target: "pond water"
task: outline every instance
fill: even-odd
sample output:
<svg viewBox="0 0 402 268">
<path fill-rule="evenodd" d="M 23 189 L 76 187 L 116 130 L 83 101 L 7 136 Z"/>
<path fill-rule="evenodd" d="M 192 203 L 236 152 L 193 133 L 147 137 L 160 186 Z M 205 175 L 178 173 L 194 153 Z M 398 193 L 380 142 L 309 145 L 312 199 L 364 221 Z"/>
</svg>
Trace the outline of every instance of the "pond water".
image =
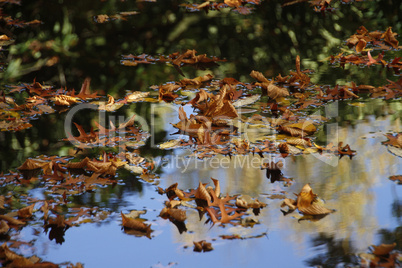
<svg viewBox="0 0 402 268">
<path fill-rule="evenodd" d="M 174 103 L 157 102 L 158 92 L 149 87 L 179 80 L 184 77 L 169 64 L 148 64 L 127 67 L 121 64 L 122 56 L 132 54 L 168 55 L 174 52 L 189 49 L 228 60 L 205 70 L 184 67 L 180 69 L 188 79 L 212 73 L 216 80 L 231 77 L 248 84 L 252 80 L 249 75 L 252 70 L 262 71 L 267 78 L 286 74 L 295 69 L 295 57 L 300 54 L 303 69 L 313 69 L 311 83 L 332 86 L 354 83 L 380 86 L 399 79 L 399 75 L 380 66 L 339 68 L 322 60 L 338 53 L 345 40 L 362 25 L 371 30 L 385 31 L 390 25 L 395 33 L 402 33 L 401 11 L 402 4 L 390 1 L 365 1 L 346 4 L 334 3 L 334 9 L 318 14 L 307 2 L 283 7 L 276 1 L 262 1 L 250 15 L 242 15 L 225 8 L 220 11 L 190 12 L 180 5 L 183 1 L 82 1 L 76 4 L 61 0 L 53 3 L 38 1 L 18 5 L 4 4 L 2 12 L 24 21 L 40 20 L 43 24 L 26 27 L 9 26 L 5 34 L 13 36 L 15 43 L 1 51 L 1 56 L 7 63 L 1 71 L 1 89 L 7 92 L 14 86 L 23 83 L 30 84 L 35 79 L 54 86 L 79 89 L 85 78 L 90 76 L 92 90 L 122 99 L 128 91 L 150 91 L 148 101 L 127 104 L 112 113 L 86 109 L 74 115 L 74 121 L 88 129 L 100 118 L 128 118 L 135 114 L 142 129 L 151 133 L 150 137 L 133 146 L 135 153 L 156 165 L 149 177 L 118 168 L 115 184 L 99 186 L 90 191 L 64 195 L 48 185 L 43 176 L 29 184 L 7 184 L 4 179 L 27 159 L 45 155 L 64 157 L 68 160 L 78 157 L 73 145 L 67 141 L 64 127 L 67 111 L 30 117 L 32 127 L 17 132 L 5 131 L 0 132 L 0 166 L 2 172 L 0 194 L 10 200 L 1 214 L 13 213 L 31 202 L 36 202 L 34 217 L 28 224 L 0 236 L 0 242 L 7 242 L 12 250 L 26 257 L 35 255 L 44 260 L 64 266 L 81 263 L 86 267 L 245 267 L 302 267 L 307 266 L 340 267 L 362 263 L 357 254 L 369 252 L 369 246 L 397 242 L 396 250 L 402 250 L 402 192 L 400 186 L 389 178 L 402 174 L 402 149 L 382 143 L 388 140 L 385 134 L 401 132 L 402 105 L 400 97 L 388 100 L 365 95 L 359 99 L 330 101 L 323 106 L 307 108 L 302 117 L 310 118 L 313 114 L 325 116 L 328 120 L 319 122 L 313 141 L 322 146 L 342 142 L 357 153 L 353 157 L 314 153 L 296 153 L 285 156 L 279 153 L 223 155 L 198 159 L 196 145 L 161 149 L 160 145 L 176 139 L 189 140 L 187 135 L 175 134 L 179 107 L 183 107 L 188 116 L 196 113 L 190 105 L 181 106 L 180 101 L 187 102 L 196 95 L 196 90 L 182 90 Z M 157 187 L 164 189 L 176 183 L 184 191 L 197 188 L 200 182 L 213 186 L 212 178 L 219 180 L 222 195 L 247 195 L 267 204 L 258 215 L 248 214 L 243 225 L 212 225 L 205 214 L 202 219 L 191 200 L 182 204 L 187 216 L 184 227 L 158 216 L 169 198 L 158 193 Z M 307 182 L 327 207 L 336 211 L 320 219 L 305 217 L 297 212 L 286 214 L 287 208 L 281 207 L 284 198 L 293 198 Z M 93 209 L 90 214 L 80 214 L 77 225 L 65 229 L 45 228 L 39 200 L 65 200 L 53 213 L 75 215 L 74 209 Z M 149 237 L 125 233 L 120 213 L 134 211 L 143 211 L 141 218 L 151 225 L 152 232 Z M 283 139 L 272 130 L 251 127 L 235 138 L 257 144 L 267 139 L 279 144 Z M 265 96 L 256 102 L 237 109 L 242 118 L 247 119 L 256 113 L 271 117 Z M 282 176 L 289 180 L 272 182 L 262 164 L 283 161 Z M 116 153 L 118 147 L 97 147 L 84 150 L 84 156 L 99 157 L 103 152 Z M 200 253 L 193 251 L 193 242 L 202 240 L 212 243 L 213 251 Z M 402 56 L 400 50 L 391 50 L 387 58 Z M 139 11 L 134 15 L 123 15 L 129 11 Z M 27 97 L 24 91 L 14 99 Z M 242 239 L 222 239 L 226 235 Z M 244 98 L 256 91 L 245 91 Z"/>
</svg>

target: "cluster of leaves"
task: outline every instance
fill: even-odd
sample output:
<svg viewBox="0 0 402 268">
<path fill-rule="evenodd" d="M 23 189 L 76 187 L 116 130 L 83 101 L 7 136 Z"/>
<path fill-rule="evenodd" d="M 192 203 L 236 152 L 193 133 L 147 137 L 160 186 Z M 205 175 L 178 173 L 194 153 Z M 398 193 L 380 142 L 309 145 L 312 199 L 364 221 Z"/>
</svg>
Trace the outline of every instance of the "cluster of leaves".
<svg viewBox="0 0 402 268">
<path fill-rule="evenodd" d="M 284 157 L 289 154 L 310 153 L 332 153 L 340 156 L 347 155 L 351 157 L 356 154 L 348 145 L 344 146 L 340 143 L 336 146 L 331 143 L 324 147 L 313 144 L 309 138 L 318 130 L 316 126 L 327 120 L 320 116 L 312 116 L 306 119 L 304 111 L 309 105 L 320 106 L 326 101 L 352 95 L 354 93 L 344 88 L 333 90 L 325 95 L 317 92 L 317 85 L 311 85 L 310 78 L 307 74 L 311 70 L 301 71 L 299 56 L 296 60 L 296 71 L 292 71 L 286 76 L 279 75 L 271 80 L 267 79 L 261 72 L 252 71 L 250 76 L 258 81 L 254 83 L 243 83 L 231 78 L 225 78 L 221 80 L 213 80 L 213 76 L 209 74 L 191 79 L 183 79 L 178 82 L 157 86 L 160 100 L 171 101 L 184 105 L 190 104 L 199 114 L 188 116 L 182 107 L 179 108 L 179 116 L 180 122 L 172 125 L 181 133 L 189 136 L 188 140 L 169 141 L 159 145 L 161 149 L 196 145 L 198 158 L 210 157 L 217 154 L 227 155 L 257 153 L 262 157 L 264 153 L 282 153 Z M 262 126 L 270 129 L 277 134 L 277 140 L 285 140 L 276 144 L 270 140 L 263 140 L 259 143 L 251 144 L 247 139 L 239 140 L 232 137 L 248 131 L 234 125 L 234 120 L 240 120 L 245 128 L 252 126 Z M 263 96 L 268 96 L 270 112 L 278 118 L 266 117 L 256 114 L 249 118 L 245 117 L 239 117 L 238 110 L 259 100 Z M 199 89 L 194 98 L 186 103 L 174 100 L 179 96 L 174 92 L 180 90 L 190 90 Z M 279 103 L 286 103 L 285 98 L 294 101 L 289 105 L 282 105 Z M 258 89 L 262 91 L 262 95 L 254 93 Z M 316 98 L 312 98 L 312 89 Z M 212 93 L 219 89 L 218 94 Z"/>
<path fill-rule="evenodd" d="M 109 146 L 114 147 L 118 145 L 125 150 L 127 150 L 127 143 L 131 147 L 137 147 L 147 139 L 149 138 L 150 134 L 144 131 L 141 131 L 138 127 L 134 126 L 135 119 L 135 115 L 130 118 L 130 119 L 116 127 L 111 120 L 110 123 L 110 130 L 102 126 L 97 122 L 95 122 L 99 130 L 95 131 L 91 128 L 90 133 L 86 133 L 82 126 L 76 123 L 74 123 L 79 132 L 79 136 L 73 137 L 71 133 L 68 133 L 68 137 L 64 140 L 69 141 L 77 147 L 81 149 L 88 148 L 96 146 L 103 146 L 101 147 Z"/>
<path fill-rule="evenodd" d="M 43 261 L 38 257 L 36 256 L 32 256 L 28 258 L 27 258 L 23 256 L 19 255 L 9 248 L 6 243 L 5 243 L 0 246 L 0 257 L 2 261 L 4 266 L 2 267 L 41 267 L 56 268 L 60 266 L 56 264 L 51 262 Z M 72 268 L 81 268 L 84 266 L 80 263 L 75 264 L 69 263 L 68 262 L 67 267 Z"/>
<path fill-rule="evenodd" d="M 212 222 L 212 224 L 217 224 L 222 225 L 226 224 L 239 225 L 245 225 L 245 221 L 240 220 L 249 213 L 248 210 L 250 209 L 254 215 L 258 215 L 261 209 L 267 205 L 259 201 L 248 196 L 229 196 L 228 193 L 225 197 L 221 197 L 219 180 L 211 178 L 214 184 L 215 188 L 211 187 L 206 188 L 206 184 L 199 183 L 198 189 L 192 189 L 186 192 L 178 188 L 178 182 L 165 189 L 159 188 L 159 193 L 164 194 L 168 197 L 169 201 L 165 203 L 166 207 L 161 211 L 160 216 L 173 222 L 179 229 L 180 233 L 187 230 L 183 224 L 186 219 L 186 211 L 176 207 L 186 203 L 187 208 L 190 201 L 195 202 L 195 207 L 199 214 L 200 219 L 201 221 L 206 213 L 209 219 L 204 223 Z"/>
<path fill-rule="evenodd" d="M 123 60 L 121 62 L 122 65 L 129 66 L 136 66 L 139 64 L 149 64 L 159 62 L 172 64 L 180 74 L 184 76 L 180 68 L 184 66 L 192 66 L 198 69 L 202 69 L 203 70 L 207 67 L 216 66 L 218 62 L 227 61 L 216 57 L 208 57 L 204 54 L 197 55 L 197 51 L 188 49 L 188 50 L 182 53 L 178 52 L 173 53 L 167 56 L 161 55 L 159 57 L 155 57 L 144 54 L 138 56 L 132 55 L 122 55 Z"/>
<path fill-rule="evenodd" d="M 60 89 L 56 89 L 49 86 L 42 85 L 38 82 L 35 81 L 31 84 L 23 84 L 11 87 L 9 91 L 7 95 L 12 94 L 18 93 L 17 98 L 24 90 L 28 96 L 23 99 L 23 103 L 18 104 L 15 98 L 8 96 L 3 92 L 0 101 L 0 129 L 4 131 L 5 130 L 17 131 L 31 127 L 29 120 L 43 114 L 48 114 L 56 112 L 58 110 L 59 112 L 66 111 L 70 105 L 90 99 L 98 97 L 97 93 L 91 93 L 89 88 L 90 84 L 90 80 L 88 77 L 83 84 L 79 93 L 75 95 L 75 90 Z"/>
<path fill-rule="evenodd" d="M 13 27 L 20 27 L 20 28 L 34 25 L 41 24 L 42 22 L 38 20 L 34 20 L 26 22 L 27 21 L 12 18 L 12 17 L 4 13 L 2 8 L 0 8 L 0 21 L 2 21 L 7 25 Z M 12 4 L 16 4 L 20 5 L 20 1 L 0 1 L 2 2 L 6 2 Z"/>
<path fill-rule="evenodd" d="M 212 222 L 213 225 L 218 224 L 223 227 L 225 224 L 240 225 L 247 227 L 252 226 L 258 222 L 253 219 L 245 218 L 251 213 L 256 216 L 259 215 L 261 209 L 267 205 L 247 195 L 238 195 L 221 197 L 219 180 L 211 178 L 215 187 L 208 187 L 200 182 L 198 188 L 185 191 L 178 188 L 178 182 L 165 189 L 158 187 L 158 192 L 162 195 L 166 194 L 168 201 L 165 202 L 165 206 L 158 215 L 162 218 L 170 221 L 177 227 L 179 232 L 182 233 L 187 231 L 185 223 L 187 219 L 187 209 L 192 208 L 198 211 L 200 221 L 207 215 L 206 223 Z M 150 224 L 145 223 L 145 219 L 140 218 L 140 215 L 146 213 L 143 211 L 132 211 L 128 214 L 121 213 L 123 227 L 125 232 L 137 236 L 145 236 L 151 239 L 151 234 L 153 231 Z M 211 244 L 203 240 L 198 242 L 194 241 L 194 251 L 203 252 L 212 250 Z M 223 237 L 223 239 L 242 239 L 239 235 L 232 237 Z"/>
<path fill-rule="evenodd" d="M 399 42 L 396 38 L 397 34 L 392 31 L 392 27 L 389 27 L 385 32 L 375 31 L 370 32 L 363 26 L 361 26 L 354 35 L 350 36 L 346 41 L 346 45 L 351 49 L 355 49 L 349 54 L 345 56 L 343 51 L 336 55 L 332 55 L 330 58 L 330 63 L 339 63 L 342 68 L 347 64 L 351 64 L 363 66 L 380 65 L 394 70 L 395 73 L 399 75 L 402 65 L 401 57 L 396 57 L 388 61 L 388 62 L 384 60 L 385 51 L 388 51 L 392 49 L 396 50 L 400 50 L 402 46 L 399 46 Z M 371 54 L 371 50 L 381 50 L 382 52 L 375 59 Z"/>
<path fill-rule="evenodd" d="M 43 114 L 49 114 L 57 112 L 64 112 L 69 110 L 74 104 L 85 103 L 92 99 L 100 98 L 97 92 L 91 93 L 90 86 L 90 78 L 86 78 L 81 88 L 80 92 L 76 94 L 74 89 L 70 90 L 61 88 L 57 89 L 50 86 L 43 85 L 35 81 L 31 84 L 22 84 L 17 86 L 13 86 L 8 90 L 7 94 L 3 91 L 0 98 L 0 130 L 5 131 L 19 131 L 33 126 L 28 122 Z M 89 102 L 97 109 L 105 111 L 114 111 L 129 103 L 143 101 L 149 94 L 149 92 L 140 92 L 136 91 L 127 94 L 123 99 L 116 101 L 113 96 L 108 95 L 108 101 L 95 101 Z M 82 135 L 76 139 L 82 142 L 91 142 L 87 139 L 96 137 L 81 136 L 83 135 L 81 126 L 76 125 Z M 116 128 L 112 125 L 111 129 L 105 129 L 98 125 L 105 134 L 116 131 Z M 121 130 L 124 126 L 119 126 L 117 130 Z M 14 97 L 10 96 L 14 93 Z"/>
<path fill-rule="evenodd" d="M 247 15 L 251 13 L 254 9 L 253 5 L 259 5 L 261 4 L 261 0 L 222 0 L 218 1 L 203 1 L 205 2 L 199 4 L 195 3 L 189 4 L 181 4 L 181 6 L 185 7 L 188 11 L 194 12 L 204 10 L 207 14 L 209 10 L 215 10 L 219 11 L 224 8 L 231 8 L 231 11 L 236 12 L 240 14 Z"/>
</svg>

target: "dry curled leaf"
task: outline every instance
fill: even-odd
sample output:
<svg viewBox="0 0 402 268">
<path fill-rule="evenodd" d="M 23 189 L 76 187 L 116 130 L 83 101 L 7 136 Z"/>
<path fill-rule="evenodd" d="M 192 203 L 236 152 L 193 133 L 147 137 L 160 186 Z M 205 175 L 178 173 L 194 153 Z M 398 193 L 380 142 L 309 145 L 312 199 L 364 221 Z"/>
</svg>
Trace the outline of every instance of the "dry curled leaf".
<svg viewBox="0 0 402 268">
<path fill-rule="evenodd" d="M 66 95 L 57 95 L 51 99 L 54 103 L 55 105 L 60 106 L 70 106 L 72 104 L 79 102 L 79 100 L 78 98 Z"/>
<path fill-rule="evenodd" d="M 196 242 L 196 241 L 193 242 L 194 246 L 194 247 L 193 251 L 198 252 L 205 252 L 213 250 L 211 243 L 207 242 L 204 240 Z"/>
<path fill-rule="evenodd" d="M 325 215 L 334 212 L 334 210 L 327 209 L 322 205 L 320 201 L 317 200 L 317 195 L 313 193 L 313 191 L 309 184 L 304 185 L 299 194 L 296 194 L 297 198 L 296 200 L 289 199 L 285 198 L 281 206 L 281 207 L 288 206 L 291 211 L 298 209 L 303 215 L 318 216 Z M 290 212 L 285 212 L 288 213 Z"/>
<path fill-rule="evenodd" d="M 138 219 L 130 218 L 125 215 L 121 212 L 122 222 L 123 227 L 136 230 L 141 232 L 148 233 L 150 230 L 150 224 L 146 224 L 142 221 Z"/>
<path fill-rule="evenodd" d="M 27 218 L 31 218 L 33 213 L 34 205 L 36 204 L 32 204 L 32 205 L 26 207 L 19 210 L 18 211 L 18 217 L 21 218 L 25 219 Z"/>
</svg>

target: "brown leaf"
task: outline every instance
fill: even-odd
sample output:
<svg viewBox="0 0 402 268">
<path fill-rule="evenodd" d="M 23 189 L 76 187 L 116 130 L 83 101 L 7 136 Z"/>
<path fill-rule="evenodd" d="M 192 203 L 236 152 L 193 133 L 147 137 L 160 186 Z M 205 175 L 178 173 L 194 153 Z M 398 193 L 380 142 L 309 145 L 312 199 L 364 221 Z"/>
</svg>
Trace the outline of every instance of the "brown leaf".
<svg viewBox="0 0 402 268">
<path fill-rule="evenodd" d="M 146 233 L 150 231 L 150 224 L 146 224 L 142 221 L 140 220 L 127 217 L 121 212 L 122 221 L 122 225 L 126 228 L 133 229 L 141 232 L 145 232 Z"/>
<path fill-rule="evenodd" d="M 6 221 L 2 220 L 0 220 L 0 235 L 7 233 L 10 228 L 7 223 Z"/>
<path fill-rule="evenodd" d="M 326 208 L 316 203 L 314 203 L 310 205 L 310 206 L 298 208 L 299 211 L 305 215 L 323 215 L 328 214 L 333 212 L 335 211 Z"/>
<path fill-rule="evenodd" d="M 79 102 L 79 100 L 78 98 L 66 95 L 58 95 L 50 99 L 56 104 L 54 105 L 61 106 L 70 106 L 72 104 Z"/>
<path fill-rule="evenodd" d="M 143 98 L 147 97 L 150 93 L 151 92 L 147 92 L 135 91 L 125 96 L 125 100 L 128 102 L 134 102 L 143 100 Z"/>
<path fill-rule="evenodd" d="M 253 70 L 250 74 L 251 77 L 261 82 L 266 83 L 270 83 L 270 81 L 266 78 L 265 77 L 261 72 L 255 71 Z"/>
<path fill-rule="evenodd" d="M 213 182 L 215 187 L 214 191 L 216 196 L 219 197 L 220 195 L 220 185 L 219 180 L 217 180 L 211 177 L 211 179 Z"/>
<path fill-rule="evenodd" d="M 330 210 L 326 208 L 319 204 L 318 203 L 316 199 L 317 195 L 313 193 L 313 191 L 309 184 L 306 184 L 301 190 L 301 192 L 297 195 L 296 206 L 298 210 L 302 213 L 306 215 L 323 215 L 328 214 L 334 212 L 333 210 Z"/>
<path fill-rule="evenodd" d="M 5 215 L 0 215 L 0 220 L 3 220 L 7 222 L 11 225 L 25 225 L 26 223 L 22 221 L 16 219 L 12 217 Z"/>
<path fill-rule="evenodd" d="M 86 77 L 82 85 L 81 89 L 78 95 L 75 96 L 78 97 L 84 100 L 93 98 L 97 98 L 98 96 L 96 92 L 95 93 L 91 93 L 90 87 L 90 83 L 91 79 L 90 77 Z"/>
<path fill-rule="evenodd" d="M 203 251 L 205 252 L 213 250 L 211 243 L 207 242 L 204 240 L 198 242 L 194 241 L 193 240 L 194 247 L 193 251 L 197 252 L 201 252 Z"/>
<path fill-rule="evenodd" d="M 48 169 L 52 170 L 52 162 L 45 161 L 37 159 L 27 159 L 21 166 L 17 168 L 17 169 L 21 171 L 24 170 L 33 170 L 41 168 L 45 170 L 49 170 Z"/>
<path fill-rule="evenodd" d="M 373 254 L 379 256 L 383 256 L 388 254 L 395 248 L 397 244 L 395 242 L 392 244 L 382 244 L 379 246 L 372 245 L 373 249 Z"/>
<path fill-rule="evenodd" d="M 392 27 L 389 27 L 385 33 L 380 37 L 385 39 L 383 40 L 390 45 L 395 49 L 398 49 L 399 41 L 394 37 L 398 34 L 392 32 Z"/>
<path fill-rule="evenodd" d="M 25 218 L 23 219 L 30 218 L 31 218 L 33 213 L 34 205 L 36 204 L 32 204 L 32 205 L 26 207 L 19 210 L 18 211 L 18 217 L 21 218 Z"/>
<path fill-rule="evenodd" d="M 307 147 L 312 147 L 312 144 L 309 138 L 290 138 L 286 140 L 287 143 L 291 145 Z"/>
<path fill-rule="evenodd" d="M 172 208 L 167 210 L 169 210 L 169 212 L 168 213 L 170 217 L 171 218 L 177 221 L 183 222 L 185 221 L 187 217 L 186 216 L 186 211 L 181 209 L 176 209 Z"/>
<path fill-rule="evenodd" d="M 195 193 L 195 198 L 207 201 L 209 204 L 211 201 L 211 197 L 210 195 L 203 184 L 200 182 L 199 181 L 199 185 Z"/>
<path fill-rule="evenodd" d="M 358 43 L 356 45 L 356 52 L 359 53 L 366 47 L 367 42 L 363 39 L 359 39 Z"/>
<path fill-rule="evenodd" d="M 402 133 L 398 133 L 394 136 L 393 134 L 385 134 L 385 135 L 389 140 L 385 142 L 382 143 L 386 145 L 391 145 L 398 148 L 402 148 Z"/>
<path fill-rule="evenodd" d="M 394 175 L 396 176 L 391 176 L 388 178 L 392 181 L 394 181 L 401 185 L 402 183 L 402 175 Z"/>
<path fill-rule="evenodd" d="M 296 200 L 285 198 L 282 203 L 281 206 L 281 207 L 288 206 L 290 210 L 296 210 L 297 208 L 297 204 Z"/>
<path fill-rule="evenodd" d="M 40 209 L 44 214 L 44 220 L 46 221 L 48 219 L 48 215 L 49 209 L 48 203 L 49 202 L 45 201 L 44 202 Z"/>
<path fill-rule="evenodd" d="M 0 258 L 9 261 L 13 261 L 18 259 L 25 258 L 17 254 L 8 248 L 7 244 L 5 241 L 0 247 Z"/>
<path fill-rule="evenodd" d="M 1 195 L 0 196 L 0 209 L 4 209 L 5 197 Z"/>
</svg>

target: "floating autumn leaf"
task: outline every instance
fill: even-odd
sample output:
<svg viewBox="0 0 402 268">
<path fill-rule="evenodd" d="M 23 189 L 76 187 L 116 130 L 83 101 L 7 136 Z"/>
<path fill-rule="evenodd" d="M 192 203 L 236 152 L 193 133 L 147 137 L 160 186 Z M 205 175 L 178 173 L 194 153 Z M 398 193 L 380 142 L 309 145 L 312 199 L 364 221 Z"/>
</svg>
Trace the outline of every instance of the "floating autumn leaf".
<svg viewBox="0 0 402 268">
<path fill-rule="evenodd" d="M 8 121 L 4 120 L 0 120 L 0 130 L 3 131 L 19 131 L 32 127 L 32 124 L 28 123 L 26 118 L 18 118 L 16 119 L 10 120 Z"/>
<path fill-rule="evenodd" d="M 164 207 L 160 213 L 159 216 L 165 219 L 169 218 L 172 220 L 176 221 L 183 222 L 187 219 L 186 212 L 185 210 L 180 209 L 170 208 Z"/>
<path fill-rule="evenodd" d="M 146 224 L 141 220 L 134 218 L 127 217 L 126 215 L 121 212 L 122 222 L 122 224 L 125 230 L 127 230 L 129 234 L 139 235 L 143 235 L 151 239 L 150 233 L 151 234 L 152 233 L 151 224 Z"/>
<path fill-rule="evenodd" d="M 2 235 L 6 234 L 9 230 L 10 228 L 6 221 L 2 220 L 0 220 L 0 235 Z"/>
<path fill-rule="evenodd" d="M 396 246 L 398 244 L 394 243 L 392 244 L 382 244 L 378 246 L 372 245 L 373 249 L 372 253 L 375 255 L 380 256 L 388 255 Z"/>
<path fill-rule="evenodd" d="M 307 215 L 317 216 L 329 214 L 335 211 L 325 208 L 317 199 L 317 195 L 313 193 L 313 189 L 307 184 L 302 188 L 300 193 L 296 195 L 298 199 L 294 200 L 290 199 L 285 199 L 280 207 L 288 206 L 291 211 L 298 209 L 302 214 Z"/>
<path fill-rule="evenodd" d="M 0 257 L 4 265 L 5 263 L 7 267 L 42 267 L 55 268 L 59 267 L 59 265 L 49 262 L 42 262 L 41 259 L 35 256 L 29 257 L 31 258 L 26 258 L 22 256 L 17 254 L 13 251 L 9 249 L 6 242 L 0 246 Z"/>
<path fill-rule="evenodd" d="M 182 200 L 186 199 L 185 198 L 183 191 L 177 188 L 178 184 L 179 183 L 175 183 L 168 187 L 165 191 L 166 194 L 169 199 L 170 200 L 171 200 L 177 197 Z"/>
<path fill-rule="evenodd" d="M 107 112 L 115 111 L 122 107 L 125 104 L 121 102 L 115 102 L 114 96 L 108 95 L 108 101 L 105 105 L 105 102 L 100 102 L 99 105 L 98 109 L 100 110 L 109 111 Z"/>
<path fill-rule="evenodd" d="M 263 90 L 263 94 L 267 95 L 274 100 L 278 98 L 283 97 L 289 96 L 289 91 L 285 88 L 279 87 L 275 85 L 273 81 L 269 81 L 261 72 L 255 71 L 253 70 L 250 74 L 250 76 L 259 81 L 261 81 L 254 84 L 260 86 Z"/>
<path fill-rule="evenodd" d="M 207 242 L 204 240 L 196 242 L 195 241 L 193 242 L 194 246 L 194 247 L 193 251 L 198 252 L 203 252 L 212 251 L 213 249 L 211 243 Z"/>
<path fill-rule="evenodd" d="M 241 208 L 245 208 L 245 209 L 249 208 L 258 209 L 263 208 L 267 206 L 266 204 L 261 202 L 257 199 L 254 199 L 250 196 L 246 195 L 242 195 L 242 196 L 236 198 L 236 202 L 235 203 L 237 207 Z"/>
<path fill-rule="evenodd" d="M 5 197 L 1 195 L 0 196 L 0 209 L 4 209 L 5 199 Z"/>
<path fill-rule="evenodd" d="M 359 53 L 363 51 L 366 46 L 367 42 L 363 39 L 360 39 L 356 45 L 356 52 Z"/>
<path fill-rule="evenodd" d="M 356 151 L 352 150 L 351 149 L 349 145 L 348 144 L 344 146 L 342 146 L 343 144 L 343 142 L 339 142 L 338 147 L 338 153 L 340 156 L 340 158 L 344 156 L 345 155 L 349 156 L 351 160 L 352 158 L 352 157 L 356 155 Z"/>
<path fill-rule="evenodd" d="M 146 92 L 137 91 L 127 94 L 124 99 L 128 102 L 130 103 L 133 102 L 141 101 L 145 98 L 150 94 L 150 92 Z"/>
<path fill-rule="evenodd" d="M 385 136 L 390 140 L 383 142 L 383 144 L 388 145 L 390 145 L 398 148 L 402 148 L 402 133 L 397 133 L 396 135 L 390 134 L 385 134 Z"/>
<path fill-rule="evenodd" d="M 100 97 L 97 94 L 97 92 L 91 94 L 90 85 L 91 78 L 87 77 L 84 81 L 81 87 L 79 94 L 77 95 L 74 94 L 74 89 L 71 95 L 73 96 L 71 97 L 77 97 L 84 100 L 89 99 Z"/>
<path fill-rule="evenodd" d="M 33 204 L 31 205 L 26 207 L 19 210 L 18 211 L 18 217 L 23 219 L 27 219 L 32 217 L 33 213 L 33 211 L 35 204 Z"/>
<path fill-rule="evenodd" d="M 388 178 L 392 181 L 393 181 L 397 182 L 400 186 L 402 183 L 402 175 L 394 175 L 396 176 L 391 176 Z"/>
<path fill-rule="evenodd" d="M 116 170 L 121 167 L 125 165 L 125 162 L 121 161 L 117 161 L 109 160 L 105 158 L 104 161 L 91 160 L 87 157 L 79 162 L 72 162 L 68 163 L 66 167 L 69 169 L 86 169 L 95 173 L 109 175 L 113 176 L 116 174 Z"/>
<path fill-rule="evenodd" d="M 47 174 L 51 173 L 53 166 L 53 162 L 51 161 L 46 161 L 39 159 L 26 159 L 24 163 L 20 166 L 17 169 L 21 171 L 27 171 L 31 170 L 42 169 L 43 170 L 45 174 Z"/>
<path fill-rule="evenodd" d="M 380 37 L 383 38 L 385 42 L 392 46 L 394 49 L 398 49 L 398 47 L 399 41 L 394 37 L 398 34 L 392 32 L 392 27 L 389 27 L 384 34 Z"/>
<path fill-rule="evenodd" d="M 74 97 L 66 95 L 58 95 L 56 96 L 51 98 L 55 105 L 60 106 L 69 106 L 80 101 L 79 98 Z"/>
<path fill-rule="evenodd" d="M 168 83 L 170 84 L 167 84 L 159 86 L 159 99 L 160 101 L 163 100 L 167 102 L 171 102 L 179 96 L 179 95 L 172 93 L 181 87 L 179 85 Z"/>
<path fill-rule="evenodd" d="M 22 221 L 16 219 L 10 216 L 4 215 L 0 215 L 0 220 L 4 220 L 4 221 L 8 222 L 9 225 L 19 226 L 20 225 L 25 225 L 26 223 Z"/>
</svg>

